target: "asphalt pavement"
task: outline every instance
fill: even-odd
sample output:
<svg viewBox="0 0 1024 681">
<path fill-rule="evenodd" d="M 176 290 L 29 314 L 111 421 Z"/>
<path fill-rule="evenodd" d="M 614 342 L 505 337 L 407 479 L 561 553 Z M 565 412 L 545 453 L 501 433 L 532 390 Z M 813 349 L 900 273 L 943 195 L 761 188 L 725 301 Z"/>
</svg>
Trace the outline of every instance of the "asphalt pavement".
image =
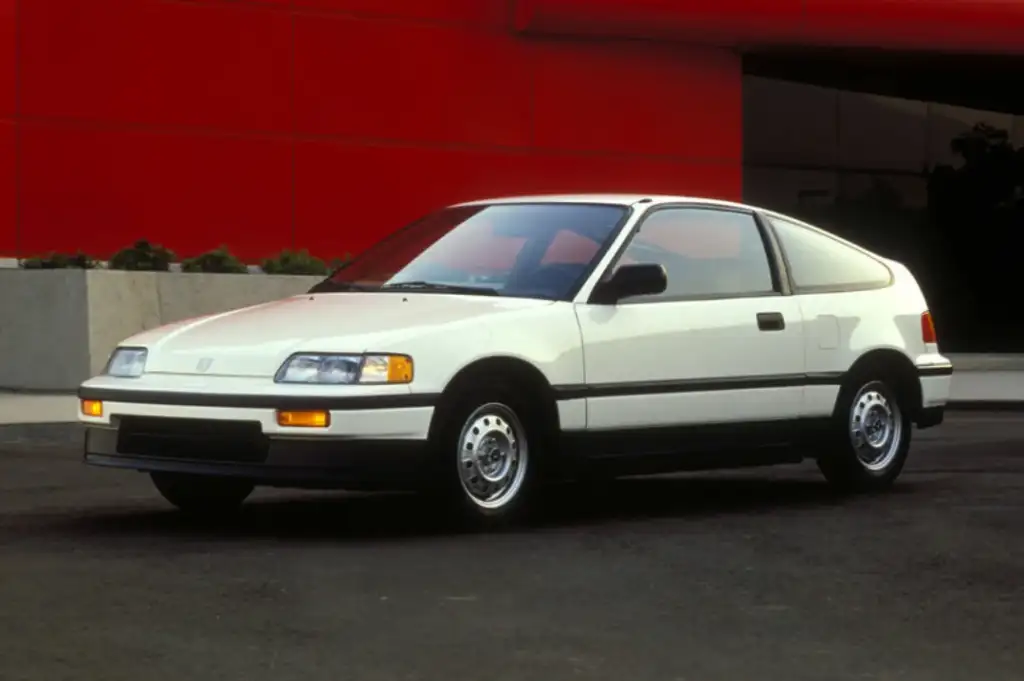
<svg viewBox="0 0 1024 681">
<path fill-rule="evenodd" d="M 409 497 L 261 491 L 228 526 L 192 525 L 169 509 L 140 474 L 86 468 L 69 444 L 0 444 L 0 681 L 264 680 L 341 681 L 539 681 L 571 679 L 725 681 L 1003 681 L 1024 677 L 1024 414 L 955 414 L 940 428 L 918 434 L 909 467 L 897 487 L 884 495 L 840 498 L 828 491 L 812 464 L 776 469 L 627 480 L 598 489 L 562 489 L 541 524 L 498 534 L 461 534 Z"/>
</svg>

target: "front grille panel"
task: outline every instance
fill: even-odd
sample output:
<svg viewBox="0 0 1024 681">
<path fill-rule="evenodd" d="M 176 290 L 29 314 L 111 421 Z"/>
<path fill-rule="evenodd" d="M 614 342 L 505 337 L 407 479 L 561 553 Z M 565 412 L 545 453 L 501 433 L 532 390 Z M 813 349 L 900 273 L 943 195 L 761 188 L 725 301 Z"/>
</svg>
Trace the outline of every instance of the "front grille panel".
<svg viewBox="0 0 1024 681">
<path fill-rule="evenodd" d="M 258 422 L 240 422 L 194 419 L 143 417 L 121 417 L 119 424 L 117 450 L 118 454 L 147 457 L 199 461 L 243 463 L 262 463 L 267 459 L 269 444 Z"/>
</svg>

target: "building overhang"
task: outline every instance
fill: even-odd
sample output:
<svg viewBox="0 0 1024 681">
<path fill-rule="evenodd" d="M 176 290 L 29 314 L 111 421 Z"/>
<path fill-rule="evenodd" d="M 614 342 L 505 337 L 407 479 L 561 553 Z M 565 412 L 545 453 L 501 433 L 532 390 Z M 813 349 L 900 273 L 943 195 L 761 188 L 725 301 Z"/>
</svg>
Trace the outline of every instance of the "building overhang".
<svg viewBox="0 0 1024 681">
<path fill-rule="evenodd" d="M 713 0 L 518 0 L 515 7 L 516 29 L 528 33 L 682 41 L 744 49 L 789 46 L 863 48 L 987 54 L 1024 54 L 1024 2 L 1013 0 Z"/>
</svg>

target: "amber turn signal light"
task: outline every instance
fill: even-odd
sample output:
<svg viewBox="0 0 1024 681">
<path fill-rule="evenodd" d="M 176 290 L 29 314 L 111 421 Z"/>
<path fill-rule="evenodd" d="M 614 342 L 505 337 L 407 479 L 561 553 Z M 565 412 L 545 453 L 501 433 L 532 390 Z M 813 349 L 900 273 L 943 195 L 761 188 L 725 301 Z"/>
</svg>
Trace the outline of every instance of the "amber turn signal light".
<svg viewBox="0 0 1024 681">
<path fill-rule="evenodd" d="M 80 405 L 81 413 L 86 416 L 95 417 L 103 417 L 103 402 L 96 400 L 81 400 Z"/>
<path fill-rule="evenodd" d="M 330 425 L 330 411 L 277 411 L 277 422 L 279 426 L 286 427 L 325 428 Z"/>
</svg>

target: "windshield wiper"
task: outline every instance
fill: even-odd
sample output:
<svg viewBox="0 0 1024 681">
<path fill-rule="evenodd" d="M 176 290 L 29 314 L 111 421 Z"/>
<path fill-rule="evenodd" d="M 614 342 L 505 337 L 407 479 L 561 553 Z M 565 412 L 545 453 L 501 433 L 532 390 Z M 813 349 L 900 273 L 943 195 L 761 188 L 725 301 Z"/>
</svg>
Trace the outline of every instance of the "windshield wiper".
<svg viewBox="0 0 1024 681">
<path fill-rule="evenodd" d="M 499 296 L 498 291 L 492 288 L 467 286 L 453 285 L 423 281 L 410 281 L 406 282 L 399 282 L 382 286 L 380 290 L 384 291 L 389 290 L 415 290 L 429 292 L 436 292 L 478 295 Z"/>
</svg>

